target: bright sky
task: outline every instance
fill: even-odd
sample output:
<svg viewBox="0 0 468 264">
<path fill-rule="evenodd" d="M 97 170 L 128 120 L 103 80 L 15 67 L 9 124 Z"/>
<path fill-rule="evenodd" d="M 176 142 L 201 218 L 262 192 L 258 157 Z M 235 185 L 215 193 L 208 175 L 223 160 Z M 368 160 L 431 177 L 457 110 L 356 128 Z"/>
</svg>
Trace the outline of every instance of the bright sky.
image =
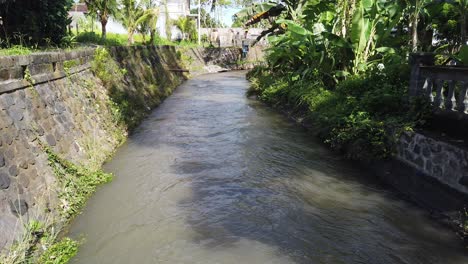
<svg viewBox="0 0 468 264">
<path fill-rule="evenodd" d="M 223 9 L 223 17 L 221 18 L 223 23 L 224 24 L 228 26 L 228 27 L 232 25 L 233 22 L 232 17 L 234 14 L 241 10 L 241 8 L 237 8 L 229 7 L 230 8 Z"/>
</svg>

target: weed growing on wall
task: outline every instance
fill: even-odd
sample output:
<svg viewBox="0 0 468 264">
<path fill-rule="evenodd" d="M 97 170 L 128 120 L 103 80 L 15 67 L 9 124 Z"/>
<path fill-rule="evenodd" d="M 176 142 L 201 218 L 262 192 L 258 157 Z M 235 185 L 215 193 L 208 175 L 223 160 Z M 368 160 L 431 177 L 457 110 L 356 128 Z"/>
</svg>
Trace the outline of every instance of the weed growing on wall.
<svg viewBox="0 0 468 264">
<path fill-rule="evenodd" d="M 79 243 L 69 238 L 64 238 L 59 242 L 55 244 L 46 250 L 40 257 L 37 264 L 65 264 L 69 262 L 71 258 L 75 256 L 78 250 Z"/>
<path fill-rule="evenodd" d="M 27 66 L 24 72 L 24 80 L 25 80 L 30 84 L 28 85 L 33 86 L 35 83 L 34 78 L 33 80 L 32 76 L 28 67 Z"/>
<path fill-rule="evenodd" d="M 112 174 L 106 173 L 100 169 L 93 171 L 85 167 L 76 165 L 60 157 L 47 146 L 40 144 L 48 157 L 49 164 L 53 169 L 56 176 L 59 182 L 62 186 L 59 196 L 61 203 L 60 212 L 65 219 L 70 219 L 78 214 L 85 204 L 90 195 L 95 192 L 97 186 L 108 182 L 112 180 Z"/>
<path fill-rule="evenodd" d="M 70 72 L 71 68 L 72 68 L 79 65 L 78 61 L 76 60 L 67 60 L 69 61 L 64 61 L 63 63 L 63 67 L 65 72 L 67 76 L 70 76 Z"/>
<path fill-rule="evenodd" d="M 41 221 L 37 220 L 31 220 L 27 223 L 25 219 L 20 218 L 20 222 L 24 228 L 21 238 L 12 245 L 7 253 L 0 256 L 0 263 L 5 264 L 25 264 L 29 263 L 50 264 L 65 264 L 76 254 L 78 247 L 78 242 L 66 237 L 57 242 L 57 238 L 61 228 L 59 227 L 65 223 L 48 213 Z"/>
</svg>

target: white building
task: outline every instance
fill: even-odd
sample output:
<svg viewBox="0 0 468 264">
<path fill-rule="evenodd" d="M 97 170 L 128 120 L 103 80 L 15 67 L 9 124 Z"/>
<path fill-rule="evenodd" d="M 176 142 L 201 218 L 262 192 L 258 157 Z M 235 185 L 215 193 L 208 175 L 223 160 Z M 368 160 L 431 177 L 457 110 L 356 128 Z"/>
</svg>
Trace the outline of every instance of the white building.
<svg viewBox="0 0 468 264">
<path fill-rule="evenodd" d="M 171 20 L 175 20 L 182 16 L 188 16 L 190 13 L 190 0 L 167 0 L 167 10 L 162 4 L 160 7 L 160 14 L 157 23 L 157 27 L 158 31 L 161 36 L 165 37 L 167 36 L 166 31 L 166 22 L 168 18 Z M 170 38 L 172 39 L 177 38 L 177 36 L 180 32 L 175 26 L 171 26 L 171 34 Z"/>
</svg>

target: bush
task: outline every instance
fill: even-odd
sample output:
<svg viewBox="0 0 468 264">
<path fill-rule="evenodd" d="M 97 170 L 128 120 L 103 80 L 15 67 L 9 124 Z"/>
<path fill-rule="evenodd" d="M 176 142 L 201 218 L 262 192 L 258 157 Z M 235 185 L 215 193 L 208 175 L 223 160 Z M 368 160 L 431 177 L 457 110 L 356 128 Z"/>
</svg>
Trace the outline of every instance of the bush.
<svg viewBox="0 0 468 264">
<path fill-rule="evenodd" d="M 409 77 L 409 68 L 406 64 L 379 70 L 375 69 L 362 75 L 353 76 L 338 83 L 335 89 L 327 89 L 322 77 L 317 70 L 306 78 L 293 73 L 276 76 L 265 67 L 257 67 L 248 73 L 248 77 L 252 84 L 248 93 L 257 95 L 262 100 L 271 105 L 285 107 L 307 117 L 315 125 L 317 134 L 334 149 L 344 152 L 349 158 L 354 159 L 366 160 L 389 157 L 394 151 L 395 135 L 406 129 L 414 127 L 426 117 L 424 107 L 413 108 L 405 101 Z"/>
</svg>

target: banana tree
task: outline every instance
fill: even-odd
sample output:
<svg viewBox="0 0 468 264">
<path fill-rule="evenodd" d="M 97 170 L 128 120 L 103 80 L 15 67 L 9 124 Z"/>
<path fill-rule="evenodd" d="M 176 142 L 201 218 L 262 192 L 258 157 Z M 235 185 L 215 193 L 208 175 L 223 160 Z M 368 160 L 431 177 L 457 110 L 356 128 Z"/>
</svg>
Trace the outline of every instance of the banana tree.
<svg viewBox="0 0 468 264">
<path fill-rule="evenodd" d="M 427 15 L 427 7 L 433 3 L 433 1 L 431 0 L 406 0 L 408 9 L 410 14 L 409 17 L 410 20 L 411 36 L 412 51 L 414 52 L 418 51 L 419 47 L 419 43 L 418 30 L 420 20 L 422 15 Z"/>
<path fill-rule="evenodd" d="M 384 40 L 390 36 L 391 31 L 399 21 L 401 17 L 401 7 L 397 2 L 384 0 L 361 0 L 355 11 L 352 21 L 350 36 L 350 40 L 353 47 L 354 58 L 352 72 L 356 74 L 365 70 L 369 59 Z"/>
</svg>

